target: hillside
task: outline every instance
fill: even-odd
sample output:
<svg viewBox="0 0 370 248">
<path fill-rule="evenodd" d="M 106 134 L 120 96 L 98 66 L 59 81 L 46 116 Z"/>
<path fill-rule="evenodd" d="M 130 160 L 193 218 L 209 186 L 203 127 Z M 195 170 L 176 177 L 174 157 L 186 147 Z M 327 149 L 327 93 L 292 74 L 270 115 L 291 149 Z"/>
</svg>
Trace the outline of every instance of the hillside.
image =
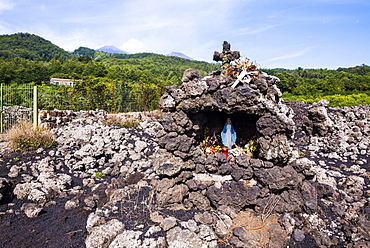
<svg viewBox="0 0 370 248">
<path fill-rule="evenodd" d="M 6 35 L 0 35 L 0 60 L 9 60 L 18 57 L 30 60 L 37 61 L 49 61 L 54 58 L 67 59 L 72 57 L 71 54 L 41 37 L 32 34 L 24 33 L 16 33 L 18 34 Z"/>
<path fill-rule="evenodd" d="M 78 48 L 71 54 L 48 41 L 35 35 L 18 33 L 20 34 L 0 36 L 0 82 L 9 85 L 16 85 L 32 83 L 46 86 L 51 77 L 71 78 L 84 80 L 84 84 L 75 88 L 74 96 L 83 99 L 83 106 L 93 106 L 100 109 L 123 111 L 122 106 L 136 101 L 135 106 L 142 106 L 144 102 L 156 108 L 159 97 L 165 87 L 171 85 L 179 85 L 184 71 L 189 68 L 195 69 L 203 77 L 213 71 L 220 70 L 220 66 L 216 64 L 182 58 L 151 53 L 124 54 L 101 52 L 85 47 Z M 284 100 L 293 101 L 303 101 L 307 103 L 313 103 L 325 98 L 329 100 L 331 107 L 339 106 L 370 105 L 370 66 L 363 64 L 350 68 L 339 68 L 335 70 L 323 69 L 306 69 L 299 67 L 295 70 L 279 69 L 260 69 L 270 75 L 274 75 L 280 79 L 276 86 L 282 91 Z M 48 99 L 44 106 L 61 109 L 72 106 L 67 99 Z M 57 87 L 58 95 L 70 95 L 65 88 Z M 79 105 L 74 106 L 74 110 L 86 108 Z M 105 102 L 105 99 L 112 99 L 116 101 Z M 65 103 L 61 106 L 57 101 Z M 141 99 L 136 99 L 139 94 Z M 94 100 L 88 99 L 94 96 Z"/>
<path fill-rule="evenodd" d="M 109 68 L 119 66 L 123 68 L 127 68 L 149 72 L 164 81 L 167 81 L 173 78 L 171 81 L 175 84 L 180 83 L 182 75 L 185 70 L 189 68 L 193 68 L 198 71 L 199 74 L 204 76 L 211 72 L 220 69 L 219 65 L 206 62 L 183 58 L 176 56 L 169 56 L 152 53 L 143 53 L 129 54 L 113 53 L 101 52 L 85 47 L 80 47 L 73 52 L 74 55 L 78 57 L 85 56 L 89 56 L 94 62 L 101 62 Z"/>
<path fill-rule="evenodd" d="M 195 68 L 203 77 L 211 71 L 218 70 L 219 66 L 215 64 L 150 53 L 126 54 L 99 52 L 86 47 L 80 47 L 70 54 L 61 49 L 42 38 L 35 35 L 23 34 L 1 36 L 3 44 L 0 59 L 0 83 L 7 85 L 35 84 L 42 86 L 40 92 L 50 92 L 48 83 L 51 77 L 81 79 L 84 83 L 75 87 L 76 92 L 75 96 L 83 100 L 82 106 L 90 106 L 98 100 L 103 100 L 113 94 L 117 102 L 121 102 L 120 97 L 126 102 L 133 99 L 127 99 L 128 90 L 133 95 L 143 94 L 144 89 L 148 101 L 157 103 L 160 94 L 165 86 L 181 83 L 181 79 L 184 71 L 189 68 Z M 47 99 L 45 104 L 41 98 L 44 107 L 63 109 L 66 106 L 61 106 L 58 102 L 66 100 Z M 61 87 L 52 87 L 52 91 L 58 96 L 68 94 L 68 89 Z M 98 102 L 96 106 L 100 108 L 106 108 L 108 103 L 103 103 L 104 107 Z M 55 51 L 64 51 L 65 55 L 61 55 Z M 94 100 L 90 101 L 91 96 L 97 96 Z M 73 107 L 81 110 L 81 105 Z M 125 90 L 124 94 L 116 95 Z M 67 103 L 70 109 L 72 104 Z"/>
<path fill-rule="evenodd" d="M 218 70 L 220 66 L 201 61 L 197 61 L 183 54 L 173 52 L 169 54 L 165 55 L 153 53 L 141 53 L 129 54 L 108 52 L 108 50 L 104 51 L 96 50 L 84 47 L 80 47 L 72 53 L 76 56 L 82 56 L 84 55 L 89 56 L 95 61 L 103 61 L 110 65 L 117 65 L 128 64 L 144 66 L 146 64 L 150 62 L 159 63 L 156 67 L 171 65 L 183 65 L 185 66 L 179 70 L 183 71 L 183 69 L 193 68 L 201 70 Z"/>
</svg>

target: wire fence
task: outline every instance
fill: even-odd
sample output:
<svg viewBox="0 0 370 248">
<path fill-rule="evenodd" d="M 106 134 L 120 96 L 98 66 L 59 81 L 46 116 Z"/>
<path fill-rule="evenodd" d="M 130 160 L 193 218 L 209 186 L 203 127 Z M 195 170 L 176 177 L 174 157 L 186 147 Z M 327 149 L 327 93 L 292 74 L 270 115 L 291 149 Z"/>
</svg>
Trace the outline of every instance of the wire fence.
<svg viewBox="0 0 370 248">
<path fill-rule="evenodd" d="M 33 86 L 12 87 L 1 84 L 0 91 L 0 132 L 4 132 L 12 126 L 22 120 L 32 122 L 37 126 L 38 116 L 38 109 L 47 110 L 71 110 L 75 111 L 86 110 L 105 110 L 111 113 L 134 112 L 143 112 L 155 110 L 159 108 L 159 98 L 162 92 L 155 90 L 142 87 L 143 88 L 129 91 L 101 90 L 94 89 L 86 90 L 77 90 L 73 87 L 63 88 L 56 90 L 45 89 L 41 87 Z"/>
<path fill-rule="evenodd" d="M 99 92 L 88 90 L 81 90 L 77 91 L 72 88 L 64 91 L 57 91 L 59 90 L 43 92 L 41 89 L 39 93 L 38 104 L 40 109 L 47 110 L 57 109 L 60 110 L 71 110 L 75 111 L 84 110 L 94 110 L 96 109 L 109 111 L 109 113 L 130 112 L 140 112 L 158 109 L 159 105 L 159 98 L 158 94 L 153 95 L 151 92 L 137 92 L 123 91 L 103 92 Z"/>
<path fill-rule="evenodd" d="M 0 132 L 3 132 L 7 130 L 15 124 L 24 121 L 32 122 L 37 126 L 37 87 L 31 86 L 14 87 L 8 86 L 1 84 L 0 87 Z"/>
</svg>

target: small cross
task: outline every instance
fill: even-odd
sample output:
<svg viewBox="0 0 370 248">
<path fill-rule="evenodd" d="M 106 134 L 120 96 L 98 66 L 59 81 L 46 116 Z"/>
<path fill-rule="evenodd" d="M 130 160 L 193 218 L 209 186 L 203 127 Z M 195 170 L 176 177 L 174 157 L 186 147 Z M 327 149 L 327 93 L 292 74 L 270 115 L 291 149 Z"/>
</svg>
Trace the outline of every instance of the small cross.
<svg viewBox="0 0 370 248">
<path fill-rule="evenodd" d="M 226 70 L 230 65 L 231 62 L 239 58 L 240 58 L 240 52 L 238 51 L 231 51 L 230 48 L 231 46 L 229 42 L 225 41 L 223 43 L 223 52 L 221 53 L 215 51 L 213 56 L 213 60 L 217 62 L 219 61 L 223 61 L 222 62 L 221 70 L 223 75 L 225 75 Z"/>
</svg>

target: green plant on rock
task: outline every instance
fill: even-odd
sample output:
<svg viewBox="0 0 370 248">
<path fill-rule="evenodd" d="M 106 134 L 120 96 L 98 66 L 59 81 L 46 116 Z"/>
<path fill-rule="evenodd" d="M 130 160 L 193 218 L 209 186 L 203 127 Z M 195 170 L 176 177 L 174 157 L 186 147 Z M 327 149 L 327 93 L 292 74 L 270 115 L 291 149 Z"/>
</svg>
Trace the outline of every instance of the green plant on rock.
<svg viewBox="0 0 370 248">
<path fill-rule="evenodd" d="M 103 172 L 96 172 L 95 174 L 96 178 L 101 178 L 105 176 Z"/>
<path fill-rule="evenodd" d="M 255 157 L 254 156 L 258 149 L 258 144 L 255 139 L 254 141 L 253 139 L 251 140 L 245 145 L 244 149 L 245 153 L 251 156 L 251 157 Z"/>
<path fill-rule="evenodd" d="M 302 158 L 306 156 L 307 155 L 303 152 L 299 151 L 298 154 L 299 158 Z"/>
</svg>

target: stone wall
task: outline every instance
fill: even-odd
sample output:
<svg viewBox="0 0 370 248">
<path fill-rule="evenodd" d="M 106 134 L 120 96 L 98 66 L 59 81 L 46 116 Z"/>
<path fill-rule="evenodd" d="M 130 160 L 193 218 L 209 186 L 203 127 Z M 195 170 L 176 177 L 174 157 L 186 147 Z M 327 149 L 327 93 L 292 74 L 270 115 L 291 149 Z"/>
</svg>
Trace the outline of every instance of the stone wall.
<svg viewBox="0 0 370 248">
<path fill-rule="evenodd" d="M 76 114 L 71 110 L 40 110 L 38 113 L 38 121 L 39 125 L 52 128 L 56 127 L 56 126 L 65 124 L 72 121 L 76 116 Z"/>
<path fill-rule="evenodd" d="M 64 110 L 59 110 L 53 109 L 55 110 L 40 110 L 39 112 L 38 121 L 40 125 L 45 127 L 54 128 L 68 123 L 75 119 L 81 118 L 96 117 L 102 117 L 107 118 L 107 122 L 112 122 L 111 125 L 114 121 L 116 124 L 130 122 L 137 122 L 142 120 L 143 116 L 155 116 L 159 115 L 160 111 L 159 110 L 147 112 L 133 112 L 113 114 L 108 114 L 108 112 L 104 110 L 91 110 L 87 111 L 81 110 L 82 111 Z"/>
</svg>

